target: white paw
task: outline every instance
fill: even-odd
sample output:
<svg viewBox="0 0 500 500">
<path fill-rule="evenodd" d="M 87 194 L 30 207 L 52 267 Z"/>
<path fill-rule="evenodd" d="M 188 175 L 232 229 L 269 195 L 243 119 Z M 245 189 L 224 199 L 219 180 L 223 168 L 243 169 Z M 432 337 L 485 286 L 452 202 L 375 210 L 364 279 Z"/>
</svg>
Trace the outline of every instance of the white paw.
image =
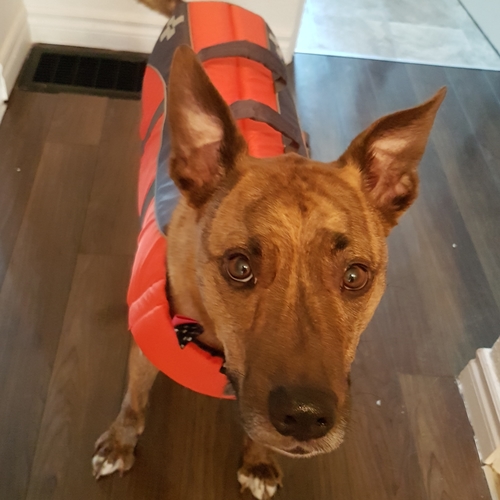
<svg viewBox="0 0 500 500">
<path fill-rule="evenodd" d="M 244 491 L 245 489 L 249 489 L 254 497 L 259 500 L 267 500 L 272 498 L 276 492 L 278 487 L 277 485 L 272 485 L 266 484 L 266 481 L 260 478 L 256 477 L 252 475 L 248 476 L 240 472 L 238 474 L 238 480 L 241 486 L 241 491 Z"/>
<path fill-rule="evenodd" d="M 112 427 L 109 430 L 102 434 L 96 442 L 92 462 L 93 475 L 97 479 L 103 476 L 109 475 L 117 471 L 122 475 L 131 468 L 134 462 L 134 448 L 137 441 L 137 431 L 132 427 Z"/>
<path fill-rule="evenodd" d="M 103 476 L 109 475 L 118 470 L 123 471 L 124 469 L 124 462 L 120 457 L 116 461 L 112 462 L 104 457 L 103 456 L 95 455 L 92 459 L 92 464 L 95 477 L 98 479 Z"/>
</svg>

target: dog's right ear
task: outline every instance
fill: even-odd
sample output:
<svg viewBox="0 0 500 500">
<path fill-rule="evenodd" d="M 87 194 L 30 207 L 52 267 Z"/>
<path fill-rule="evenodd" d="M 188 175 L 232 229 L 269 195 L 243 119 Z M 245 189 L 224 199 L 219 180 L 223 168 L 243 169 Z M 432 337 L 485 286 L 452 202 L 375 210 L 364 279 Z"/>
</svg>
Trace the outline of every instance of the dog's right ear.
<svg viewBox="0 0 500 500">
<path fill-rule="evenodd" d="M 246 143 L 237 128 L 228 106 L 209 79 L 193 51 L 187 46 L 181 46 L 175 51 L 169 80 L 167 111 L 171 137 L 170 176 L 193 208 L 200 208 L 209 199 L 221 181 L 234 167 L 238 157 L 247 151 Z"/>
</svg>

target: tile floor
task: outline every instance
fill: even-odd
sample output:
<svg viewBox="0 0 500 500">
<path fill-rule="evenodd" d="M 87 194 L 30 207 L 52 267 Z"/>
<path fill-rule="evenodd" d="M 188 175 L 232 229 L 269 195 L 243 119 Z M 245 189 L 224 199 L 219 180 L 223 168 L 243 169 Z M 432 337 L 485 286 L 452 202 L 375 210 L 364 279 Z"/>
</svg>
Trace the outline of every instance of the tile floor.
<svg viewBox="0 0 500 500">
<path fill-rule="evenodd" d="M 500 56 L 493 48 L 458 0 L 335 0 L 306 0 L 296 51 L 301 53 L 333 55 L 458 67 L 496 70 L 500 70 Z"/>
</svg>

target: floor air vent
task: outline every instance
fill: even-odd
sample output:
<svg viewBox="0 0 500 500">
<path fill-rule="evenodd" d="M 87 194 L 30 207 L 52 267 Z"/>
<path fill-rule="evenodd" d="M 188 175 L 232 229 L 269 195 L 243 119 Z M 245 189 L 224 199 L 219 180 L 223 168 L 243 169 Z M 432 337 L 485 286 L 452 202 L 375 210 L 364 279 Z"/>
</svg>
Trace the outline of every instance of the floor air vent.
<svg viewBox="0 0 500 500">
<path fill-rule="evenodd" d="M 19 85 L 20 89 L 43 92 L 71 92 L 122 98 L 139 99 L 142 85 L 142 80 L 147 62 L 147 56 L 142 54 L 100 50 L 51 45 L 35 45 L 31 51 L 22 71 Z"/>
</svg>

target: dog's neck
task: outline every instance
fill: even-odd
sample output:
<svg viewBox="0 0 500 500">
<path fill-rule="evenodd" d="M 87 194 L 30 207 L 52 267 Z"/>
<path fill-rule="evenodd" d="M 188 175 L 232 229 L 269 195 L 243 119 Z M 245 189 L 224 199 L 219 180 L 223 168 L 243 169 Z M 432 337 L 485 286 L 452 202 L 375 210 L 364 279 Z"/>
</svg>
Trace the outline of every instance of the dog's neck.
<svg viewBox="0 0 500 500">
<path fill-rule="evenodd" d="M 175 212 L 168 230 L 168 256 L 167 261 L 169 285 L 169 292 L 171 299 L 172 315 L 176 314 L 188 317 L 196 321 L 202 325 L 204 332 L 198 339 L 202 343 L 221 352 L 224 352 L 223 346 L 217 337 L 213 323 L 206 310 L 197 283 L 196 270 L 197 266 L 194 242 L 198 239 L 197 230 L 196 211 L 190 208 L 181 200 Z"/>
</svg>

